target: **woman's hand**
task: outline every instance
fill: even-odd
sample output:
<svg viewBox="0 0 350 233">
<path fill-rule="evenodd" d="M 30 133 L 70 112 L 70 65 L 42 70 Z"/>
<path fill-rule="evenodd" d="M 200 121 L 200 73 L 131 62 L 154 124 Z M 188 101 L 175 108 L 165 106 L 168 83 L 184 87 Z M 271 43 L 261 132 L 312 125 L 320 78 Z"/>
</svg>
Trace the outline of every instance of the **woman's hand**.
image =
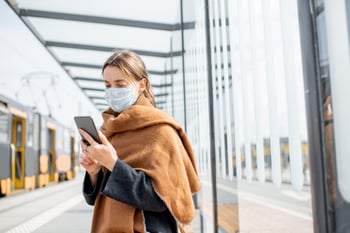
<svg viewBox="0 0 350 233">
<path fill-rule="evenodd" d="M 95 160 L 91 158 L 89 158 L 86 154 L 87 145 L 81 139 L 80 145 L 81 143 L 82 152 L 80 155 L 80 163 L 86 170 L 89 174 L 91 176 L 96 176 L 98 173 L 101 167 L 99 163 Z"/>
<path fill-rule="evenodd" d="M 114 148 L 109 142 L 105 136 L 102 132 L 98 131 L 99 137 L 102 143 L 102 144 L 97 143 L 88 133 L 81 129 L 79 129 L 79 131 L 83 137 L 87 140 L 90 145 L 91 146 L 88 146 L 84 145 L 83 149 L 83 153 L 86 157 L 85 161 L 87 165 L 93 161 L 94 161 L 98 162 L 96 163 L 105 167 L 109 170 L 112 171 L 113 168 L 118 159 L 117 153 L 116 152 Z M 84 168 L 86 167 L 82 164 Z M 85 152 L 84 150 L 85 147 Z"/>
</svg>

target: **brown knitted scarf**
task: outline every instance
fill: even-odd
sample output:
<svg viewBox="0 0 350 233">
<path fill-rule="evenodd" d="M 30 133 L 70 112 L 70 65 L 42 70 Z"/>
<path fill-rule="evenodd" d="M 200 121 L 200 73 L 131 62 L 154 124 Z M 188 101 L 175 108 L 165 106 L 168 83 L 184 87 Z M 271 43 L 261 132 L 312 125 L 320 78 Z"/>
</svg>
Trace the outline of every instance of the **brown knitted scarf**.
<svg viewBox="0 0 350 233">
<path fill-rule="evenodd" d="M 153 107 L 148 100 L 144 96 L 140 96 L 135 105 L 129 108 L 120 114 L 117 114 L 109 109 L 103 113 L 104 122 L 101 129 L 116 150 L 120 159 L 135 169 L 145 172 L 151 179 L 154 189 L 160 197 L 166 204 L 168 208 L 177 221 L 185 224 L 190 222 L 193 218 L 195 214 L 194 203 L 193 205 L 192 194 L 199 191 L 200 185 L 194 155 L 187 137 L 182 128 L 166 113 Z M 132 206 L 120 202 L 99 194 L 96 200 L 92 228 L 92 232 L 146 232 L 142 210 L 136 209 Z"/>
</svg>

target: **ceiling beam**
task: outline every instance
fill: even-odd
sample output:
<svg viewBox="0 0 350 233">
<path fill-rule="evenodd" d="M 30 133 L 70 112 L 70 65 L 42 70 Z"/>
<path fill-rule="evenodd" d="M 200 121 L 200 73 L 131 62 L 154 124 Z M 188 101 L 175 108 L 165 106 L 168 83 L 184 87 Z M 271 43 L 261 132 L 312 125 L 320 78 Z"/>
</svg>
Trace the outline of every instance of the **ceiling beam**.
<svg viewBox="0 0 350 233">
<path fill-rule="evenodd" d="M 105 92 L 105 89 L 98 88 L 86 87 L 82 87 L 80 88 L 84 91 L 90 91 Z M 154 84 L 150 85 L 154 88 L 161 88 L 167 86 L 171 86 L 171 84 L 159 85 L 152 85 Z M 166 96 L 163 93 L 161 94 L 154 95 L 158 97 L 158 95 L 161 96 Z M 167 97 L 168 94 L 169 93 L 165 93 Z"/>
<path fill-rule="evenodd" d="M 102 65 L 90 64 L 83 63 L 69 62 L 61 62 L 61 65 L 64 66 L 70 66 L 74 67 L 89 68 L 98 69 L 102 69 Z"/>
<path fill-rule="evenodd" d="M 53 19 L 74 21 L 104 24 L 129 27 L 133 27 L 145 29 L 161 30 L 166 31 L 174 31 L 181 30 L 181 23 L 173 24 L 168 24 L 156 22 L 152 22 L 126 19 L 105 17 L 77 14 L 63 13 L 59 12 L 45 11 L 26 9 L 20 9 L 18 14 L 22 17 L 33 17 Z M 185 22 L 184 25 L 184 29 L 195 29 L 195 22 Z"/>
<path fill-rule="evenodd" d="M 91 50 L 98 51 L 107 52 L 111 52 L 119 50 L 124 50 L 129 48 L 120 48 L 103 46 L 89 45 L 62 42 L 54 41 L 44 41 L 45 46 L 50 47 L 70 48 L 75 49 Z M 147 51 L 145 50 L 129 49 L 136 53 L 140 55 L 157 57 L 168 58 L 176 56 L 181 56 L 183 51 L 165 52 Z"/>
<path fill-rule="evenodd" d="M 73 77 L 73 80 L 76 81 L 88 81 L 95 82 L 99 82 L 103 83 L 105 81 L 101 78 L 94 78 L 78 77 Z"/>
<path fill-rule="evenodd" d="M 157 88 L 170 87 L 172 86 L 172 83 L 168 83 L 164 84 L 154 84 L 150 85 L 154 88 Z"/>
<path fill-rule="evenodd" d="M 101 92 L 105 92 L 105 89 L 95 88 L 86 87 L 82 87 L 80 88 L 84 91 L 94 91 Z"/>
<path fill-rule="evenodd" d="M 93 99 L 100 100 L 105 100 L 105 97 L 97 96 L 89 96 L 90 99 L 95 100 Z"/>
<path fill-rule="evenodd" d="M 155 94 L 154 97 L 159 98 L 157 97 L 162 97 L 167 96 L 170 94 L 168 93 L 158 93 L 160 94 Z"/>
<path fill-rule="evenodd" d="M 161 101 L 156 101 L 157 106 L 158 105 L 162 105 L 167 103 L 168 102 L 163 100 Z"/>
<path fill-rule="evenodd" d="M 61 65 L 64 66 L 80 67 L 83 68 L 101 69 L 102 69 L 103 66 L 102 65 L 90 64 L 81 63 L 71 62 L 61 62 Z M 161 71 L 151 70 L 147 70 L 148 74 L 155 75 L 159 75 L 163 76 L 165 75 L 176 74 L 178 70 L 176 69 L 172 70 Z"/>
<path fill-rule="evenodd" d="M 163 76 L 172 74 L 176 74 L 178 70 L 176 69 L 172 69 L 174 70 L 157 71 L 153 70 L 147 70 L 148 73 L 152 75 L 158 75 Z"/>
</svg>

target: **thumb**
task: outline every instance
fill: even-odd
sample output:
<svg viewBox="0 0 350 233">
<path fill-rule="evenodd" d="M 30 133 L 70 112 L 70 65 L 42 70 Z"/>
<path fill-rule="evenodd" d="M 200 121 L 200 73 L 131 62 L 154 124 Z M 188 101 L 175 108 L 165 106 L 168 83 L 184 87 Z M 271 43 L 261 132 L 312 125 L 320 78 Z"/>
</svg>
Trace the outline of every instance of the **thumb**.
<svg viewBox="0 0 350 233">
<path fill-rule="evenodd" d="M 100 131 L 98 131 L 99 137 L 102 143 L 102 144 L 106 145 L 110 144 L 109 143 L 105 135 Z"/>
</svg>

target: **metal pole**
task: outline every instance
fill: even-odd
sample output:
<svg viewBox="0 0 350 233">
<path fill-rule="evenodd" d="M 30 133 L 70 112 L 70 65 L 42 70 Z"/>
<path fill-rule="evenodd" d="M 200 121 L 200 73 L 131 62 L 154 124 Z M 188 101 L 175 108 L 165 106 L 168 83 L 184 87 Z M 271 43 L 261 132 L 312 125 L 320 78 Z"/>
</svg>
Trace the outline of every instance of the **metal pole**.
<svg viewBox="0 0 350 233">
<path fill-rule="evenodd" d="M 171 101 L 172 107 L 172 114 L 173 118 L 175 116 L 174 113 L 174 74 L 175 73 L 171 72 L 171 92 L 172 94 L 171 99 L 172 103 Z M 173 51 L 173 39 L 171 36 L 170 43 L 170 48 L 172 54 Z M 170 60 L 171 71 L 173 71 L 173 55 L 172 57 L 171 55 Z"/>
<path fill-rule="evenodd" d="M 183 0 L 180 0 L 180 4 L 181 20 L 181 31 L 182 57 L 182 65 L 183 83 L 183 91 L 184 115 L 184 128 L 187 133 L 187 123 L 186 104 L 186 91 L 185 72 L 185 57 L 184 36 L 184 28 L 183 9 Z"/>
<path fill-rule="evenodd" d="M 209 0 L 205 0 L 205 23 L 206 43 L 207 65 L 208 87 L 208 94 L 209 116 L 209 122 L 210 126 L 209 130 L 210 136 L 210 150 L 212 181 L 213 208 L 213 219 L 214 233 L 218 233 L 218 221 L 217 198 L 216 174 L 216 166 L 215 143 L 215 136 L 214 117 L 213 88 L 212 84 L 213 80 L 212 75 L 211 47 L 210 30 L 209 5 Z"/>
<path fill-rule="evenodd" d="M 307 116 L 308 136 L 309 154 L 311 177 L 311 183 L 313 223 L 315 232 L 323 233 L 332 232 L 332 225 L 328 216 L 327 195 L 327 177 L 325 177 L 326 163 L 324 156 L 323 141 L 322 122 L 320 122 L 322 111 L 322 107 L 320 93 L 320 85 L 317 81 L 318 77 L 320 76 L 317 69 L 318 59 L 318 55 L 317 50 L 314 46 L 317 39 L 316 33 L 315 16 L 315 4 L 313 0 L 308 1 L 298 0 L 298 7 L 300 34 L 302 57 L 305 91 L 306 112 Z"/>
</svg>

